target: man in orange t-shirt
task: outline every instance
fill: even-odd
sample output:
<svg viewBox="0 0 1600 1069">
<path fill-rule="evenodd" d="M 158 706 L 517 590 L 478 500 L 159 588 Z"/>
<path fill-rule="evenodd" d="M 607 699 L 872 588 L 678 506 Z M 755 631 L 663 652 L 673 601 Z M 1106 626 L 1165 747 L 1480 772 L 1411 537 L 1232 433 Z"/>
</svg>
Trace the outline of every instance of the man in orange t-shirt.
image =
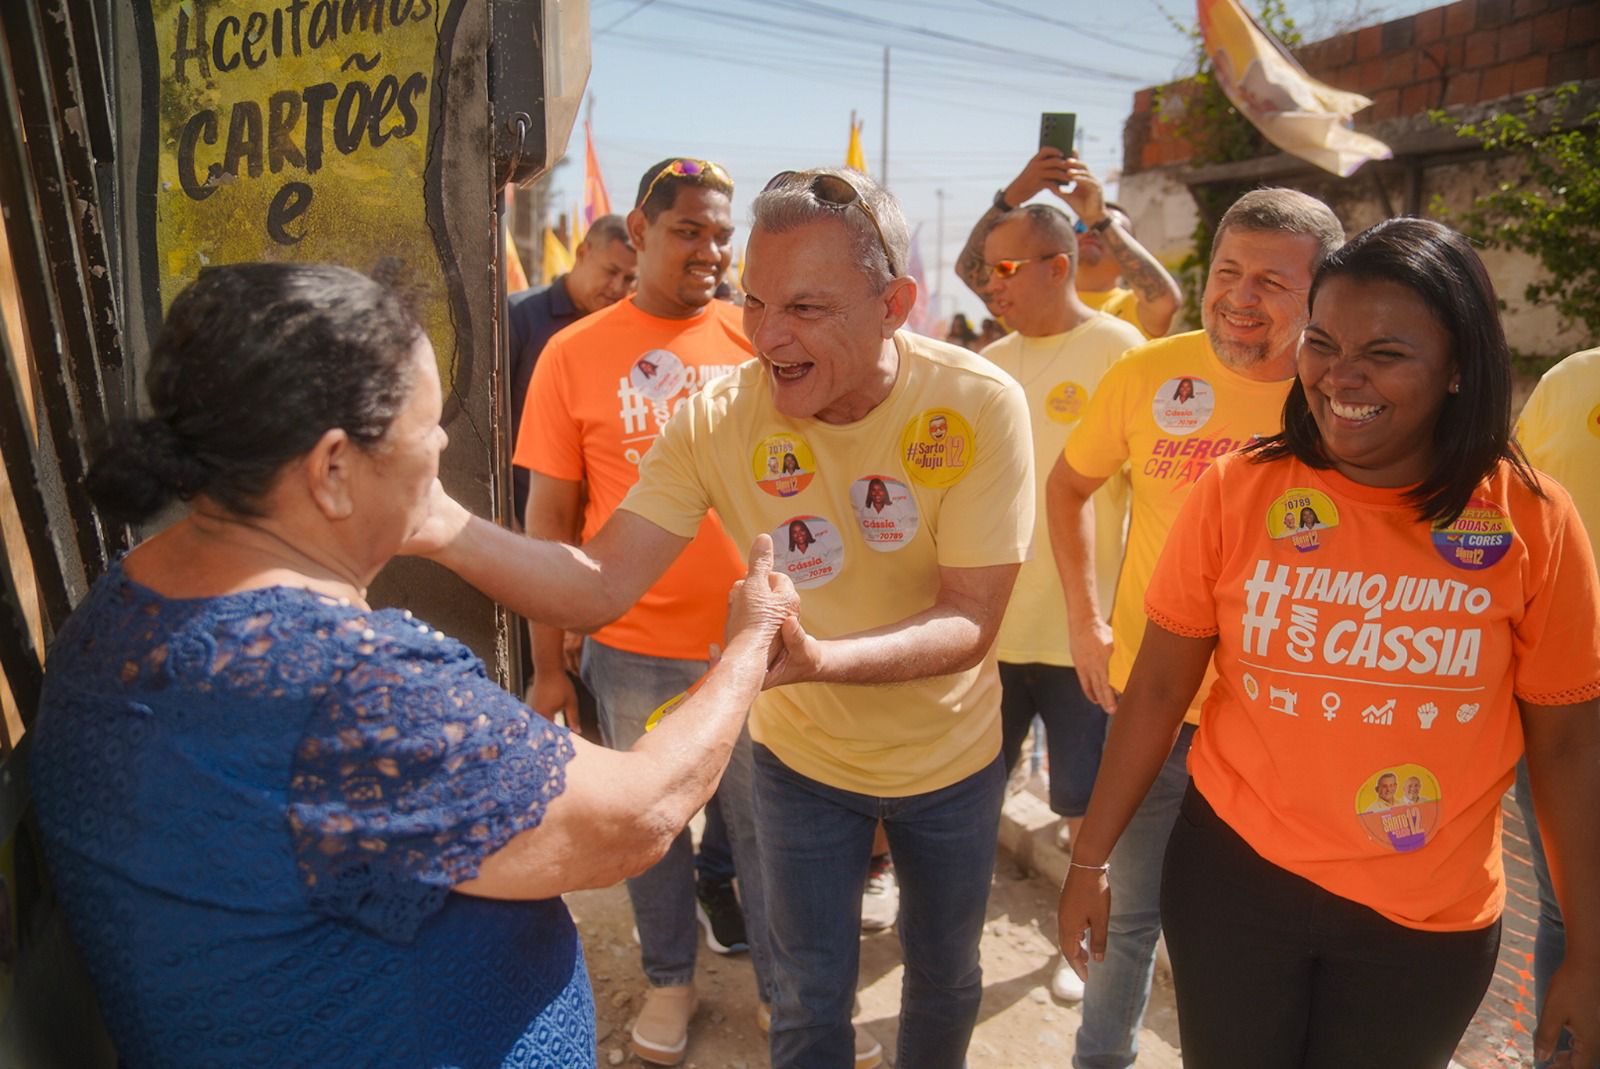
<svg viewBox="0 0 1600 1069">
<path fill-rule="evenodd" d="M 718 165 L 694 159 L 669 159 L 644 174 L 637 205 L 627 218 L 628 235 L 638 252 L 638 293 L 574 324 L 552 337 L 535 368 L 513 462 L 532 471 L 526 528 L 530 536 L 579 544 L 597 533 L 638 478 L 638 464 L 670 417 L 690 394 L 753 356 L 734 307 L 713 297 L 732 257 L 731 180 Z M 684 691 L 708 669 L 709 647 L 722 641 L 728 589 L 744 575 L 744 563 L 714 515 L 706 518 L 688 547 L 630 611 L 583 641 L 581 676 L 597 700 L 605 744 L 624 750 L 638 740 L 652 711 Z M 656 866 L 628 881 L 649 991 L 632 1034 L 633 1053 L 654 1064 L 675 1064 L 683 1058 L 695 1003 L 696 885 L 689 834 L 684 832 Z M 740 881 L 749 943 L 762 1001 L 767 1001 L 765 921 L 749 801 L 750 746 L 744 735 L 714 799 L 728 827 Z M 532 705 L 545 716 L 576 712 L 576 696 L 564 670 L 560 630 L 535 626 Z"/>
</svg>

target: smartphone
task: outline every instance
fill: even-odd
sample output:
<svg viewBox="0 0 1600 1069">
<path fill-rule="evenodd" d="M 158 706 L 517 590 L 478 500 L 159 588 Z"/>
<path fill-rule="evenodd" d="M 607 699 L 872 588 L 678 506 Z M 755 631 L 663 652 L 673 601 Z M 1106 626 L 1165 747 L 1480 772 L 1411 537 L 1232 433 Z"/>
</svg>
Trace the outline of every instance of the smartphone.
<svg viewBox="0 0 1600 1069">
<path fill-rule="evenodd" d="M 1039 147 L 1054 147 L 1061 151 L 1064 156 L 1071 157 L 1075 155 L 1074 141 L 1075 137 L 1076 113 L 1053 113 L 1045 112 L 1041 116 Z"/>
</svg>

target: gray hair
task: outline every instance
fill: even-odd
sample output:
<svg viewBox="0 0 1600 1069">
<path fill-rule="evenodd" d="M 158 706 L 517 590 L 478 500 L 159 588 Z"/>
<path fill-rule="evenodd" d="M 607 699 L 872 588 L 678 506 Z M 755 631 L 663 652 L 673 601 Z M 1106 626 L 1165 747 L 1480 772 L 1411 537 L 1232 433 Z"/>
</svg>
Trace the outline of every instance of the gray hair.
<svg viewBox="0 0 1600 1069">
<path fill-rule="evenodd" d="M 841 221 L 849 232 L 853 261 L 857 269 L 876 287 L 875 292 L 882 292 L 897 275 L 908 271 L 909 229 L 896 198 L 866 174 L 848 168 L 821 168 L 797 173 L 808 175 L 830 175 L 848 182 L 856 190 L 866 211 L 854 204 L 837 205 L 818 199 L 803 180 L 762 191 L 752 204 L 752 227 L 784 233 L 820 221 Z"/>
<path fill-rule="evenodd" d="M 1217 226 L 1213 246 L 1219 245 L 1226 230 L 1231 227 L 1252 231 L 1275 231 L 1314 237 L 1318 243 L 1318 250 L 1311 266 L 1314 272 L 1324 259 L 1343 244 L 1345 236 L 1343 227 L 1336 215 L 1324 202 L 1299 191 L 1282 187 L 1270 187 L 1246 192 L 1225 213 Z"/>
<path fill-rule="evenodd" d="M 582 243 L 594 248 L 603 248 L 613 241 L 618 241 L 631 249 L 632 243 L 622 216 L 617 214 L 607 214 L 597 217 L 585 232 Z"/>
</svg>

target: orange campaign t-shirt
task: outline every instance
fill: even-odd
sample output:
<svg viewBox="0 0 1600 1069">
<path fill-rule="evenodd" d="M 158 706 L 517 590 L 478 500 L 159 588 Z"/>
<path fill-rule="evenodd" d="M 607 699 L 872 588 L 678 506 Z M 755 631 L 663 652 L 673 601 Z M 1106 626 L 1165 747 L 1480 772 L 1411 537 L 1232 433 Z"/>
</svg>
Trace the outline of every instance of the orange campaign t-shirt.
<svg viewBox="0 0 1600 1069">
<path fill-rule="evenodd" d="M 1592 552 L 1568 494 L 1548 479 L 1541 500 L 1504 463 L 1481 485 L 1457 520 L 1441 528 L 1422 522 L 1401 490 L 1368 487 L 1289 458 L 1260 463 L 1236 454 L 1217 461 L 1198 483 L 1180 515 L 1145 597 L 1150 620 L 1180 636 L 1216 635 L 1217 681 L 1208 694 L 1189 761 L 1195 785 L 1225 822 L 1267 860 L 1411 929 L 1468 931 L 1494 922 L 1506 898 L 1500 847 L 1500 802 L 1524 746 L 1516 701 L 1565 706 L 1600 696 L 1600 652 L 1595 641 L 1600 595 Z"/>
<path fill-rule="evenodd" d="M 534 370 L 512 463 L 553 478 L 588 483 L 581 539 L 593 538 L 638 478 L 638 465 L 672 415 L 690 394 L 751 358 L 753 349 L 741 330 L 739 309 L 723 301 L 712 301 L 699 316 L 677 321 L 643 313 L 629 297 L 560 331 L 547 344 Z M 716 515 L 709 514 L 686 549 L 630 611 L 592 635 L 596 640 L 618 649 L 655 657 L 706 660 L 710 643 L 722 641 L 729 589 L 745 573 L 743 555 L 732 545 Z"/>
</svg>

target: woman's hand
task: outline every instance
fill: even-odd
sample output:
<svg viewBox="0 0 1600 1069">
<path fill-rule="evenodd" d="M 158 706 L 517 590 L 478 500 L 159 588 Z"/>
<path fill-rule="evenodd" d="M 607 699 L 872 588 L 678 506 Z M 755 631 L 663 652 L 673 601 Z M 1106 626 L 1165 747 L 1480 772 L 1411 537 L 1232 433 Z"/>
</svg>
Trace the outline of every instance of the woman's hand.
<svg viewBox="0 0 1600 1069">
<path fill-rule="evenodd" d="M 410 534 L 399 550 L 400 554 L 432 558 L 451 544 L 461 533 L 472 519 L 472 514 L 446 493 L 439 479 L 434 479 L 428 503 L 428 512 L 420 526 Z"/>
<path fill-rule="evenodd" d="M 752 545 L 746 578 L 736 582 L 731 592 L 726 630 L 729 646 L 742 637 L 747 636 L 769 647 L 769 664 L 777 642 L 779 630 L 787 619 L 796 615 L 800 609 L 800 599 L 792 583 L 786 575 L 772 572 L 773 544 L 770 535 L 759 534 Z"/>
<path fill-rule="evenodd" d="M 1541 1064 L 1554 1057 L 1550 1064 L 1565 1069 L 1593 1069 L 1600 1065 L 1600 973 L 1569 956 L 1553 976 L 1534 1036 L 1535 1060 Z M 1572 1049 L 1555 1055 L 1556 1045 L 1564 1026 L 1572 1034 Z"/>
<path fill-rule="evenodd" d="M 1107 936 L 1107 927 L 1111 900 L 1107 872 L 1075 866 L 1070 868 L 1058 902 L 1058 933 L 1064 958 L 1081 980 L 1087 980 L 1089 958 L 1103 963 Z M 1087 950 L 1084 938 L 1087 932 L 1088 938 Z"/>
</svg>

